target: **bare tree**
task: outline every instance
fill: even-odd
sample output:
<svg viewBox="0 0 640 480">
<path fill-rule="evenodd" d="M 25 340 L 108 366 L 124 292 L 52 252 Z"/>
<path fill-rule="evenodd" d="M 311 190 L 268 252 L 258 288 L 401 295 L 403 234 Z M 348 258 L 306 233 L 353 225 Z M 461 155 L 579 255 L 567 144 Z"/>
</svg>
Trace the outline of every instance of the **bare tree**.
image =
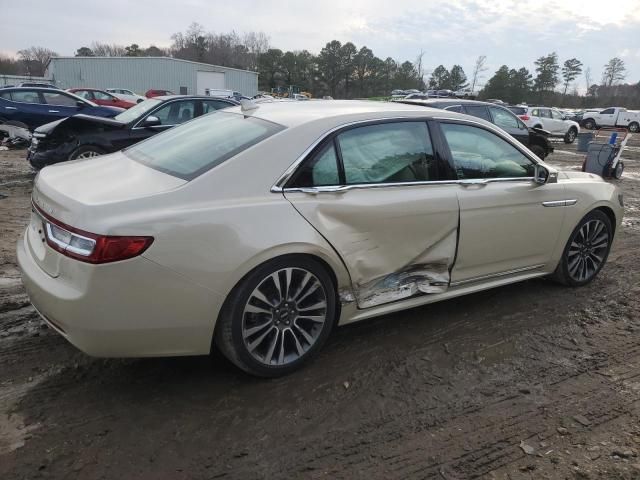
<svg viewBox="0 0 640 480">
<path fill-rule="evenodd" d="M 592 80 L 591 71 L 590 67 L 587 67 L 584 72 L 584 76 L 586 85 L 587 93 L 592 84 Z"/>
<path fill-rule="evenodd" d="M 124 46 L 115 44 L 111 44 L 103 43 L 95 41 L 91 45 L 91 49 L 95 56 L 125 56 L 127 52 Z"/>
<path fill-rule="evenodd" d="M 35 76 L 43 76 L 45 72 L 48 63 L 51 57 L 58 56 L 56 52 L 44 47 L 38 47 L 34 46 L 27 49 L 18 51 L 18 55 L 21 61 L 24 65 L 28 74 Z"/>
<path fill-rule="evenodd" d="M 472 76 L 471 91 L 473 92 L 479 80 L 483 77 L 483 73 L 488 69 L 485 67 L 486 59 L 486 55 L 481 55 L 476 60 Z"/>
<path fill-rule="evenodd" d="M 422 85 L 421 89 L 425 85 L 426 85 L 424 81 L 424 76 L 425 74 L 423 68 L 423 58 L 425 53 L 422 49 L 416 58 L 416 59 L 414 63 L 418 76 L 419 80 L 420 80 Z"/>
<path fill-rule="evenodd" d="M 603 84 L 607 86 L 611 86 L 616 82 L 624 80 L 626 76 L 626 68 L 623 60 L 617 57 L 613 57 L 605 66 L 605 69 L 603 73 Z"/>
</svg>

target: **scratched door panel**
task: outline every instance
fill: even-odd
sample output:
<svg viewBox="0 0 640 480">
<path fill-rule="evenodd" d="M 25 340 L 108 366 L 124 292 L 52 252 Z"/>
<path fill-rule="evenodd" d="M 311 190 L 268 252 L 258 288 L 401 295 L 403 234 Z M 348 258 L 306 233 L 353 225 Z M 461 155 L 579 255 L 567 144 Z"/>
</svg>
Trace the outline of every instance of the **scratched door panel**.
<svg viewBox="0 0 640 480">
<path fill-rule="evenodd" d="M 324 193 L 313 195 L 297 192 L 287 192 L 286 197 L 303 216 L 327 239 L 341 256 L 350 273 L 355 296 L 360 308 L 365 308 L 417 295 L 442 292 L 448 288 L 451 270 L 456 252 L 458 221 L 458 202 L 456 194 L 457 185 L 410 185 L 355 189 L 337 193 Z"/>
</svg>

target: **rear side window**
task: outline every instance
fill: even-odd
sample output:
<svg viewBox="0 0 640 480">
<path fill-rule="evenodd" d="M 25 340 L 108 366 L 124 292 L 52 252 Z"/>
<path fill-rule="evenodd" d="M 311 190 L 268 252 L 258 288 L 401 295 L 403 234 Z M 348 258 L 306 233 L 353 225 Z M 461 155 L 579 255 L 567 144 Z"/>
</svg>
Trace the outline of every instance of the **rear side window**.
<svg viewBox="0 0 640 480">
<path fill-rule="evenodd" d="M 41 103 L 40 98 L 38 93 L 33 91 L 13 91 L 11 94 L 12 100 L 15 102 L 28 103 L 37 104 Z"/>
<path fill-rule="evenodd" d="M 178 126 L 124 150 L 125 155 L 138 162 L 160 171 L 186 180 L 190 180 L 231 158 L 246 149 L 283 130 L 283 126 L 253 117 L 248 117 L 238 114 L 220 111 L 199 118 L 184 125 Z"/>
<path fill-rule="evenodd" d="M 230 103 L 218 100 L 205 100 L 202 102 L 203 108 L 203 115 L 220 109 L 226 108 L 231 106 Z"/>
<path fill-rule="evenodd" d="M 548 109 L 539 109 L 539 116 L 542 118 L 551 118 L 551 111 Z"/>
<path fill-rule="evenodd" d="M 341 184 L 338 166 L 338 158 L 336 152 L 335 144 L 332 139 L 318 151 L 309 161 L 305 163 L 297 173 L 292 183 L 297 187 L 330 186 Z"/>
<path fill-rule="evenodd" d="M 343 163 L 346 184 L 387 183 L 426 181 L 434 178 L 434 156 L 427 126 L 425 122 L 395 122 L 384 124 L 366 126 L 348 130 L 338 135 L 337 140 Z"/>
<path fill-rule="evenodd" d="M 191 100 L 187 101 L 172 102 L 159 109 L 152 113 L 152 115 L 158 117 L 162 125 L 175 125 L 183 123 L 194 118 L 195 106 L 195 101 Z"/>
<path fill-rule="evenodd" d="M 486 120 L 491 122 L 491 118 L 489 114 L 488 109 L 484 106 L 472 106 L 466 105 L 464 108 L 467 114 Z"/>
<path fill-rule="evenodd" d="M 497 107 L 490 107 L 490 110 L 493 117 L 493 123 L 499 127 L 505 129 L 518 129 L 519 125 L 516 117 L 511 113 L 505 109 Z"/>
<path fill-rule="evenodd" d="M 508 107 L 510 111 L 517 115 L 522 115 L 526 114 L 526 109 L 523 107 Z"/>
</svg>

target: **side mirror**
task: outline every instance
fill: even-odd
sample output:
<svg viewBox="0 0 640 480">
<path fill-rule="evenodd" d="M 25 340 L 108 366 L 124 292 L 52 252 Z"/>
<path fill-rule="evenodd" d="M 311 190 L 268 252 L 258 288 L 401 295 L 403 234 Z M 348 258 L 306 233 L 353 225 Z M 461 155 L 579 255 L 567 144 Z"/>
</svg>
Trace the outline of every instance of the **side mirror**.
<svg viewBox="0 0 640 480">
<path fill-rule="evenodd" d="M 148 128 L 157 126 L 161 125 L 161 122 L 159 118 L 155 116 L 151 115 L 147 117 L 146 117 L 142 123 L 142 127 Z"/>
<path fill-rule="evenodd" d="M 548 170 L 539 164 L 536 164 L 534 168 L 534 181 L 536 184 L 543 185 L 547 183 L 549 178 L 549 174 Z"/>
<path fill-rule="evenodd" d="M 85 108 L 86 106 L 85 102 L 78 100 L 76 102 L 76 106 L 81 109 Z"/>
</svg>

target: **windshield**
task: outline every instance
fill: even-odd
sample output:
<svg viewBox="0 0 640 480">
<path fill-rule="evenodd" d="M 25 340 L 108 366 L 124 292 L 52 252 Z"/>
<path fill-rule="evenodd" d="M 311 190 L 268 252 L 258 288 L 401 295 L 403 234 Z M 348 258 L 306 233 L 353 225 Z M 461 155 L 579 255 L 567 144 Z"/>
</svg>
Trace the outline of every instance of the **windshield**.
<svg viewBox="0 0 640 480">
<path fill-rule="evenodd" d="M 125 111 L 115 116 L 115 120 L 125 123 L 131 122 L 137 119 L 142 116 L 153 108 L 163 102 L 161 100 L 153 99 L 149 99 L 139 103 Z"/>
<path fill-rule="evenodd" d="M 124 150 L 125 155 L 134 160 L 160 171 L 189 181 L 285 128 L 280 125 L 252 117 L 246 117 L 240 114 L 224 112 L 215 112 L 173 128 Z"/>
</svg>

